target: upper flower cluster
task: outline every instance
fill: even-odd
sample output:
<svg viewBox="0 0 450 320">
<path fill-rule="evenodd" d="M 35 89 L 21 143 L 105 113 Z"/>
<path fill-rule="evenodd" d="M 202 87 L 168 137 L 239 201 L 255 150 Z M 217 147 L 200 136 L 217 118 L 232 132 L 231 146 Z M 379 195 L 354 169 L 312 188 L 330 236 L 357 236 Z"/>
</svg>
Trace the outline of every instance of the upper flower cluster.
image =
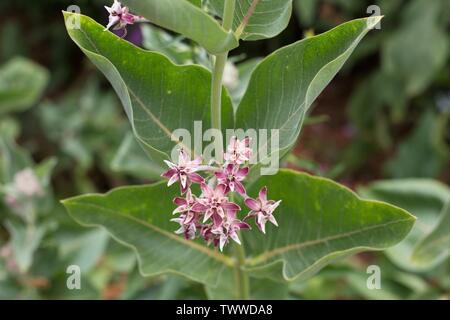
<svg viewBox="0 0 450 320">
<path fill-rule="evenodd" d="M 179 215 L 171 221 L 179 223 L 181 227 L 175 232 L 184 235 L 186 239 L 193 239 L 197 236 L 201 236 L 208 244 L 213 244 L 223 250 L 224 246 L 228 243 L 230 238 L 240 244 L 238 230 L 251 228 L 247 221 L 255 217 L 256 226 L 265 234 L 265 224 L 269 221 L 277 226 L 273 213 L 281 201 L 267 200 L 267 187 L 262 188 L 257 199 L 253 199 L 249 197 L 242 182 L 249 172 L 249 168 L 245 166 L 252 156 L 252 150 L 250 146 L 250 137 L 242 140 L 232 137 L 224 157 L 224 164 L 216 167 L 203 166 L 201 157 L 191 160 L 185 149 L 180 149 L 178 163 L 166 162 L 170 169 L 161 175 L 169 179 L 168 184 L 169 186 L 179 181 L 181 193 L 184 197 L 175 197 L 174 202 L 178 207 L 172 212 Z M 250 210 L 243 220 L 239 220 L 238 213 L 242 210 L 240 206 L 231 200 L 233 195 L 238 195 L 242 197 L 246 205 Z M 191 188 L 192 184 L 200 184 L 201 194 L 198 198 L 193 194 Z M 198 172 L 210 171 L 209 179 L 205 180 Z"/>
<path fill-rule="evenodd" d="M 138 16 L 130 13 L 128 7 L 124 6 L 118 1 L 114 0 L 113 6 L 109 7 L 105 6 L 105 8 L 109 14 L 109 22 L 105 29 L 105 30 L 109 30 L 110 28 L 114 26 L 113 30 L 119 30 L 124 29 L 126 32 L 126 26 L 131 25 L 137 22 L 143 22 L 148 21 L 141 16 Z"/>
</svg>

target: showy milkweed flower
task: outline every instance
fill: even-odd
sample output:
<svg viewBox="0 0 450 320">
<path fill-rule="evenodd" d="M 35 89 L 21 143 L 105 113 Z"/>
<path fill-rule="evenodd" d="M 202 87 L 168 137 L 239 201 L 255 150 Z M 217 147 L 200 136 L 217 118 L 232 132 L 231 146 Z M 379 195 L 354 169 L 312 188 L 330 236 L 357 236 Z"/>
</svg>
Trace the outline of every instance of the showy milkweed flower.
<svg viewBox="0 0 450 320">
<path fill-rule="evenodd" d="M 260 191 L 257 199 L 247 198 L 244 203 L 251 209 L 250 213 L 247 215 L 246 219 L 255 217 L 258 228 L 265 234 L 265 224 L 269 221 L 276 226 L 279 226 L 273 214 L 275 210 L 281 202 L 281 200 L 277 201 L 267 199 L 267 187 L 263 187 Z"/>
<path fill-rule="evenodd" d="M 251 218 L 255 218 L 255 223 L 261 231 L 265 233 L 265 225 L 268 220 L 277 226 L 273 213 L 280 203 L 280 201 L 267 200 L 267 187 L 262 189 L 257 200 L 248 197 L 242 183 L 249 172 L 249 167 L 241 167 L 249 161 L 252 154 L 249 137 L 242 140 L 232 137 L 228 146 L 224 165 L 216 167 L 202 166 L 202 158 L 191 160 L 189 154 L 183 149 L 179 150 L 178 164 L 165 160 L 170 169 L 161 175 L 169 179 L 168 186 L 180 181 L 181 192 L 185 197 L 176 197 L 173 201 L 177 207 L 172 213 L 180 215 L 170 220 L 179 224 L 179 228 L 174 233 L 183 234 L 186 240 L 193 240 L 198 236 L 204 239 L 208 244 L 212 244 L 221 250 L 232 240 L 241 245 L 239 234 L 240 230 L 250 230 L 251 226 L 248 222 Z M 241 207 L 233 201 L 235 195 L 240 196 L 251 210 L 242 221 L 237 214 L 241 211 Z M 197 198 L 192 192 L 191 187 L 194 182 L 200 184 L 201 195 Z M 206 171 L 208 175 L 206 181 L 198 172 Z"/>
<path fill-rule="evenodd" d="M 180 149 L 178 161 L 178 165 L 166 160 L 163 161 L 171 168 L 160 176 L 169 178 L 168 185 L 169 186 L 180 180 L 181 193 L 184 194 L 188 189 L 192 183 L 201 183 L 205 180 L 200 175 L 194 172 L 199 171 L 202 159 L 199 157 L 191 161 L 188 153 L 184 149 Z"/>
<path fill-rule="evenodd" d="M 244 163 L 249 161 L 252 155 L 252 150 L 250 147 L 251 138 L 246 137 L 242 140 L 237 139 L 234 135 L 231 139 L 229 144 L 227 148 L 227 151 L 224 155 L 224 159 L 227 164 L 232 163 L 230 164 L 235 164 L 240 165 Z"/>
<path fill-rule="evenodd" d="M 119 1 L 115 0 L 111 7 L 105 6 L 105 8 L 109 14 L 109 22 L 104 31 L 108 30 L 114 26 L 113 30 L 120 30 L 122 29 L 126 31 L 126 26 L 131 25 L 137 22 L 147 22 L 147 20 L 141 16 L 134 15 L 130 13 L 128 7 L 124 6 L 124 8 Z"/>
<path fill-rule="evenodd" d="M 241 168 L 236 165 L 232 164 L 228 164 L 224 169 L 219 171 L 215 172 L 215 174 L 219 182 L 220 183 L 226 185 L 226 192 L 233 192 L 235 191 L 242 195 L 246 194 L 245 188 L 242 183 L 249 171 L 249 167 Z"/>
</svg>

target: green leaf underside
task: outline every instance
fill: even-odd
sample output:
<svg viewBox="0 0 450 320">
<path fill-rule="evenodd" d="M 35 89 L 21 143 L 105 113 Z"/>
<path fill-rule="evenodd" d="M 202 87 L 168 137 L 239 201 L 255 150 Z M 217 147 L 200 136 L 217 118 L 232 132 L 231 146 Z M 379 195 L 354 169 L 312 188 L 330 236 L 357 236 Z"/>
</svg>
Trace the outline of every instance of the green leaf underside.
<svg viewBox="0 0 450 320">
<path fill-rule="evenodd" d="M 103 31 L 103 27 L 88 17 L 79 14 L 81 29 L 72 29 L 68 27 L 69 34 L 72 39 L 82 50 L 91 61 L 101 70 L 111 83 L 120 99 L 130 120 L 135 135 L 152 158 L 158 162 L 162 159 L 167 158 L 176 143 L 170 140 L 173 130 L 183 128 L 194 133 L 194 121 L 202 121 L 203 130 L 210 128 L 210 97 L 211 75 L 207 69 L 196 65 L 184 66 L 174 65 L 169 59 L 158 53 L 143 50 L 107 31 Z M 232 105 L 228 95 L 224 89 L 222 101 L 223 109 L 222 119 L 224 128 L 233 128 L 233 114 Z M 75 14 L 64 12 L 66 21 Z"/>
<path fill-rule="evenodd" d="M 247 265 L 251 276 L 271 278 L 275 280 L 291 280 L 300 276 L 305 277 L 333 259 L 362 250 L 378 250 L 394 245 L 406 235 L 414 222 L 414 218 L 403 210 L 383 203 L 361 200 L 353 193 L 332 181 L 282 169 L 276 176 L 264 177 L 248 193 L 254 196 L 263 184 L 269 187 L 269 198 L 283 200 L 275 215 L 280 227 L 267 226 L 267 235 L 263 235 L 256 229 L 242 233 L 248 256 Z M 218 276 L 231 278 L 233 263 L 231 258 L 200 243 L 185 240 L 172 232 L 178 227 L 175 223 L 169 221 L 172 217 L 171 213 L 175 207 L 171 201 L 179 192 L 177 185 L 167 189 L 166 183 L 158 183 L 154 185 L 118 188 L 104 195 L 87 195 L 68 199 L 63 202 L 72 217 L 80 223 L 87 226 L 102 226 L 108 230 L 116 240 L 127 245 L 135 250 L 138 256 L 142 273 L 147 276 L 168 272 L 178 273 L 212 287 L 223 284 L 224 280 Z M 273 269 L 274 263 L 279 267 Z M 287 191 L 285 186 L 290 186 Z"/>
<path fill-rule="evenodd" d="M 428 270 L 439 264 L 444 258 L 449 255 L 447 238 L 441 234 L 449 227 L 445 224 L 448 220 L 445 205 L 450 199 L 450 189 L 445 185 L 437 181 L 426 179 L 398 179 L 392 180 L 378 181 L 366 187 L 361 188 L 357 191 L 366 198 L 375 199 L 388 202 L 403 208 L 413 213 L 418 218 L 417 222 L 410 233 L 404 241 L 386 251 L 389 258 L 399 266 L 407 270 L 416 271 L 423 271 Z M 436 242 L 435 239 L 443 239 Z"/>
<path fill-rule="evenodd" d="M 196 242 L 186 240 L 172 232 L 177 229 L 177 224 L 170 221 L 174 207 L 172 200 L 179 192 L 178 186 L 169 187 L 163 182 L 155 185 L 118 188 L 104 195 L 88 195 L 76 197 L 63 201 L 71 216 L 79 223 L 86 226 L 104 226 L 116 240 L 132 248 L 137 254 L 141 272 L 144 276 L 150 276 L 168 272 L 181 274 L 193 280 L 213 286 L 217 282 L 218 272 L 232 264 L 232 259 Z"/>
<path fill-rule="evenodd" d="M 274 37 L 284 30 L 288 26 L 292 11 L 292 0 L 236 0 L 235 14 L 233 24 L 233 30 L 235 30 L 245 21 L 247 21 L 246 25 L 240 38 L 244 40 L 257 40 Z M 222 16 L 224 5 L 224 0 L 210 0 L 209 2 L 219 16 Z"/>
<path fill-rule="evenodd" d="M 382 17 L 372 17 L 370 18 L 353 20 L 320 35 L 305 39 L 280 49 L 265 58 L 257 67 L 252 75 L 246 92 L 239 105 L 236 115 L 236 127 L 246 129 L 268 129 L 270 137 L 270 129 L 279 129 L 279 148 L 272 150 L 271 145 L 267 146 L 268 155 L 279 150 L 281 156 L 290 149 L 297 139 L 306 112 L 316 98 L 337 73 L 364 35 L 379 21 Z"/>
<path fill-rule="evenodd" d="M 238 46 L 238 42 L 232 33 L 228 32 L 221 27 L 217 21 L 200 8 L 186 0 L 123 0 L 123 3 L 132 8 L 132 12 L 143 16 L 153 23 L 170 30 L 184 35 L 189 38 L 197 42 L 211 53 L 216 54 L 228 51 Z"/>
<path fill-rule="evenodd" d="M 267 224 L 267 236 L 258 232 L 244 233 L 248 262 L 250 275 L 280 279 L 281 272 L 285 280 L 302 279 L 312 275 L 331 260 L 365 250 L 381 250 L 396 244 L 406 236 L 414 224 L 415 218 L 402 209 L 380 202 L 362 200 L 348 189 L 329 180 L 282 169 L 276 176 L 265 176 L 260 179 L 249 189 L 249 194 L 255 194 L 263 186 L 267 186 L 269 191 L 269 199 L 283 199 L 275 214 L 279 227 Z"/>
</svg>

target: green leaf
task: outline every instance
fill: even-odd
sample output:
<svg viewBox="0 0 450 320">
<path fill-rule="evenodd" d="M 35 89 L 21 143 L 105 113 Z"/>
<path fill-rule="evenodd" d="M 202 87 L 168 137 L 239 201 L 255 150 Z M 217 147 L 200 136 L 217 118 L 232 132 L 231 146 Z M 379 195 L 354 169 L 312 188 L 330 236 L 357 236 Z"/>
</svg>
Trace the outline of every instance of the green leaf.
<svg viewBox="0 0 450 320">
<path fill-rule="evenodd" d="M 32 106 L 41 96 L 49 80 L 49 75 L 47 70 L 29 60 L 22 58 L 14 58 L 0 68 L 0 115 L 5 113 L 22 111 Z"/>
<path fill-rule="evenodd" d="M 416 124 L 414 129 L 410 135 L 398 146 L 397 151 L 393 158 L 386 163 L 386 171 L 392 178 L 407 178 L 411 177 L 422 178 L 437 178 L 439 174 L 445 166 L 445 159 L 442 158 L 437 147 L 433 143 L 436 135 L 436 131 L 440 128 L 436 124 L 440 117 L 431 110 L 427 110 L 420 118 Z"/>
<path fill-rule="evenodd" d="M 42 225 L 37 227 L 31 226 L 27 226 L 23 224 L 18 223 L 11 220 L 6 222 L 5 226 L 8 230 L 11 236 L 11 240 L 10 241 L 14 256 L 15 259 L 19 268 L 20 272 L 27 272 L 31 266 L 33 262 L 33 257 L 35 252 L 38 248 L 47 230 L 47 225 Z"/>
<path fill-rule="evenodd" d="M 268 56 L 260 63 L 252 74 L 248 88 L 238 108 L 236 118 L 236 128 L 251 129 L 279 129 L 279 149 L 273 150 L 267 145 L 269 154 L 279 151 L 281 156 L 291 148 L 297 139 L 306 112 L 316 98 L 337 73 L 359 42 L 370 29 L 380 21 L 381 17 L 374 17 L 370 18 L 354 20 L 343 24 L 323 34 L 305 39 L 280 49 Z"/>
<path fill-rule="evenodd" d="M 412 259 L 420 264 L 429 264 L 431 260 L 436 265 L 442 262 L 450 256 L 450 200 L 443 209 L 435 228 L 423 239 L 418 243 L 413 252 Z"/>
<path fill-rule="evenodd" d="M 157 164 L 149 160 L 141 146 L 137 142 L 131 133 L 126 135 L 115 156 L 111 164 L 111 169 L 116 172 L 125 173 L 132 175 L 138 178 L 148 178 L 156 180 L 160 180 L 161 178 L 160 174 L 166 169 L 162 166 Z"/>
<path fill-rule="evenodd" d="M 167 0 L 163 1 L 157 0 L 125 0 L 122 2 L 130 7 L 131 11 L 143 16 L 153 23 L 175 32 L 182 34 L 195 41 L 208 50 L 211 54 L 216 54 L 228 51 L 238 46 L 238 42 L 232 33 L 228 32 L 221 27 L 217 21 L 200 8 L 186 0 Z"/>
<path fill-rule="evenodd" d="M 250 195 L 256 194 L 262 186 L 267 186 L 269 191 L 269 199 L 282 199 L 281 203 L 275 214 L 279 228 L 269 224 L 266 236 L 259 232 L 248 232 L 243 234 L 247 255 L 251 257 L 247 261 L 247 270 L 254 277 L 267 277 L 277 280 L 305 279 L 333 260 L 365 250 L 383 250 L 400 242 L 411 231 L 415 218 L 405 211 L 385 203 L 363 200 L 348 189 L 330 180 L 282 169 L 276 176 L 263 176 L 249 190 Z"/>
<path fill-rule="evenodd" d="M 237 0 L 233 24 L 233 30 L 237 30 L 243 27 L 244 28 L 240 38 L 244 40 L 256 40 L 274 37 L 286 28 L 290 19 L 292 11 L 292 0 Z M 212 7 L 219 16 L 222 16 L 224 5 L 224 0 L 210 0 L 209 2 Z"/>
<path fill-rule="evenodd" d="M 169 272 L 183 275 L 193 280 L 213 286 L 217 281 L 219 274 L 234 263 L 230 258 L 198 243 L 186 240 L 173 232 L 176 228 L 176 224 L 170 221 L 174 207 L 172 200 L 179 192 L 178 185 L 168 188 L 164 182 L 147 186 L 118 188 L 104 195 L 88 195 L 76 197 L 63 201 L 64 205 L 75 220 L 84 226 L 103 226 L 119 242 L 133 249 L 137 254 L 141 272 L 145 276 L 151 276 Z"/>
<path fill-rule="evenodd" d="M 437 237 L 440 238 L 445 229 L 445 224 L 441 227 L 438 221 L 445 221 L 445 211 L 443 208 L 450 198 L 450 189 L 445 185 L 437 181 L 428 179 L 398 179 L 374 182 L 368 186 L 359 188 L 357 192 L 366 198 L 374 199 L 388 202 L 410 211 L 418 218 L 417 222 L 411 232 L 403 242 L 391 248 L 386 252 L 389 258 L 397 265 L 407 270 L 416 271 L 422 271 L 431 269 L 442 261 L 442 255 L 448 254 L 448 251 L 440 251 L 441 245 L 445 246 L 445 242 L 433 242 Z M 427 259 L 423 259 L 424 255 L 424 245 L 428 251 Z M 437 246 L 434 249 L 430 244 Z"/>
<path fill-rule="evenodd" d="M 116 91 L 124 107 L 136 137 L 156 163 L 169 156 L 176 142 L 170 140 L 173 130 L 183 128 L 194 133 L 194 121 L 202 121 L 204 131 L 210 127 L 210 101 L 211 73 L 206 69 L 197 65 L 183 66 L 175 65 L 166 57 L 158 53 L 143 50 L 133 45 L 109 32 L 103 31 L 103 27 L 88 17 L 79 15 L 81 25 L 79 30 L 68 27 L 69 34 L 73 40 L 96 66 L 104 73 Z M 224 89 L 222 98 L 223 114 L 223 128 L 233 128 L 233 113 L 230 98 Z M 74 14 L 65 12 L 66 21 Z"/>
<path fill-rule="evenodd" d="M 447 60 L 449 47 L 449 39 L 444 27 L 439 26 L 438 22 L 441 11 L 441 1 L 437 1 L 415 0 L 410 2 L 404 11 L 403 20 L 402 24 L 383 45 L 382 50 L 382 67 L 390 77 L 397 79 L 403 84 L 404 90 L 410 98 L 422 93 L 428 87 L 435 77 L 437 72 L 443 68 Z M 420 15 L 420 19 L 416 18 Z"/>
</svg>

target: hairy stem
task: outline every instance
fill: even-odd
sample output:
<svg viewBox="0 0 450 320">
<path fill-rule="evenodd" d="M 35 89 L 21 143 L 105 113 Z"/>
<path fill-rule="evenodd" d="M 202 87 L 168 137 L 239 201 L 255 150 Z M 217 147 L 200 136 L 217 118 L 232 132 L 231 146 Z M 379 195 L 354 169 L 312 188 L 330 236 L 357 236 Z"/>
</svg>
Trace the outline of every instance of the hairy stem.
<svg viewBox="0 0 450 320">
<path fill-rule="evenodd" d="M 245 263 L 246 258 L 244 246 L 234 243 L 235 263 L 235 270 L 236 288 L 237 298 L 241 300 L 250 300 L 250 286 L 248 274 L 242 268 Z"/>
<path fill-rule="evenodd" d="M 228 51 L 223 53 L 222 53 L 215 56 L 214 69 L 213 68 L 212 79 L 211 106 L 211 110 L 212 128 L 221 130 L 221 107 L 222 85 L 223 76 L 224 70 L 228 56 Z M 232 28 L 235 6 L 235 0 L 226 0 L 223 15 L 223 28 L 228 31 Z"/>
</svg>

